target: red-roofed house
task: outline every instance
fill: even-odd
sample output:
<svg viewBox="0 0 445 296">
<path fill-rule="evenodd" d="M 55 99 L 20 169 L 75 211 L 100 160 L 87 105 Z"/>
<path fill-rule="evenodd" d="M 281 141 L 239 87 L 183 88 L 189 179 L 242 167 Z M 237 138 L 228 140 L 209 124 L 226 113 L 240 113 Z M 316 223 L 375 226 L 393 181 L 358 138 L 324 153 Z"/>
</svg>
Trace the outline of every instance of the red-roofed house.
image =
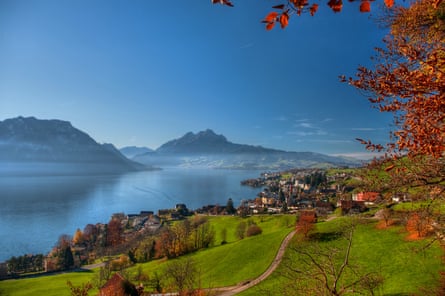
<svg viewBox="0 0 445 296">
<path fill-rule="evenodd" d="M 142 294 L 142 290 L 137 288 L 132 283 L 127 280 L 119 273 L 115 273 L 105 284 L 105 285 L 100 288 L 99 292 L 99 296 L 137 296 Z"/>
<path fill-rule="evenodd" d="M 352 200 L 356 201 L 360 201 L 365 202 L 366 205 L 374 204 L 376 202 L 381 199 L 380 193 L 376 192 L 361 192 L 352 195 Z"/>
</svg>

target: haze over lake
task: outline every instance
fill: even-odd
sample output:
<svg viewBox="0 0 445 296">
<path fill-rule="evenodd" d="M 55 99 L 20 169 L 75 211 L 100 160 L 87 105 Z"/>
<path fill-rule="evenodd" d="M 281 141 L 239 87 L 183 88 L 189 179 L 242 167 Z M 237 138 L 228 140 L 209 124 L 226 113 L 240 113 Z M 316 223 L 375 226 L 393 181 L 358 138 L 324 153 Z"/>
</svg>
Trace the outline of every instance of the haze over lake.
<svg viewBox="0 0 445 296">
<path fill-rule="evenodd" d="M 173 168 L 156 171 L 150 171 L 117 175 L 95 176 L 66 176 L 0 177 L 0 262 L 12 257 L 30 253 L 48 253 L 62 233 L 72 235 L 77 228 L 83 229 L 86 224 L 107 223 L 113 213 L 120 212 L 129 213 L 138 213 L 142 210 L 154 210 L 172 208 L 178 203 L 185 203 L 189 209 L 195 209 L 208 204 L 216 204 L 225 205 L 228 198 L 232 198 L 237 206 L 242 199 L 254 198 L 260 190 L 239 185 L 241 180 L 258 177 L 259 171 L 192 169 Z"/>
</svg>

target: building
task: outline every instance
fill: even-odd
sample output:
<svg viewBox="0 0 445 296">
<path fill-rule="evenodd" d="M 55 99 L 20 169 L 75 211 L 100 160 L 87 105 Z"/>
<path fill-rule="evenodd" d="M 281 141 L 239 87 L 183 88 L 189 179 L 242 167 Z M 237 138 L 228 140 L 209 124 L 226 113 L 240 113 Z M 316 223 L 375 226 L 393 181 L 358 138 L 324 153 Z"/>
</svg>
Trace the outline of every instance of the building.
<svg viewBox="0 0 445 296">
<path fill-rule="evenodd" d="M 361 192 L 352 195 L 352 200 L 355 201 L 363 202 L 367 205 L 371 205 L 375 203 L 381 199 L 381 197 L 379 193 L 377 192 Z"/>
<path fill-rule="evenodd" d="M 143 287 L 137 287 L 126 279 L 119 273 L 115 273 L 99 290 L 99 296 L 138 296 L 143 294 Z"/>
</svg>

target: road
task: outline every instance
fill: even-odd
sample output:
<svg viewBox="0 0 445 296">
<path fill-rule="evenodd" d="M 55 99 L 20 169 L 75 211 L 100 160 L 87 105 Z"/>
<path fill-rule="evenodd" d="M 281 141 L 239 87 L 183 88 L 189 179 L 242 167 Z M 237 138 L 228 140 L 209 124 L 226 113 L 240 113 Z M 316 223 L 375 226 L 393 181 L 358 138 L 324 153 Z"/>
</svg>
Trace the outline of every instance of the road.
<svg viewBox="0 0 445 296">
<path fill-rule="evenodd" d="M 288 245 L 295 234 L 296 231 L 294 230 L 286 236 L 286 237 L 282 242 L 276 256 L 271 264 L 265 272 L 255 279 L 248 281 L 242 283 L 235 286 L 227 287 L 216 289 L 218 291 L 223 292 L 217 295 L 221 296 L 230 296 L 235 295 L 256 285 L 265 279 L 272 274 L 272 273 L 278 266 L 282 260 L 282 258 Z"/>
</svg>

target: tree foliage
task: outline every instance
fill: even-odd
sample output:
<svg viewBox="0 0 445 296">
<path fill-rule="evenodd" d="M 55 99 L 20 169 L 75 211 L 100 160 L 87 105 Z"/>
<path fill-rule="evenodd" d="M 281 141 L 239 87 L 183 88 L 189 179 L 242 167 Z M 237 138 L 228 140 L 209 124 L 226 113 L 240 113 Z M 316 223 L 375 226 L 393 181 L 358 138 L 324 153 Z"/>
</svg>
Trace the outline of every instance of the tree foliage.
<svg viewBox="0 0 445 296">
<path fill-rule="evenodd" d="M 399 151 L 410 154 L 430 155 L 437 158 L 443 156 L 445 151 L 444 139 L 445 135 L 445 100 L 444 96 L 445 80 L 445 2 L 441 0 L 419 0 L 409 5 L 394 5 L 394 0 L 384 0 L 385 7 L 390 8 L 386 14 L 383 22 L 390 27 L 390 35 L 384 40 L 386 48 L 377 48 L 377 54 L 374 58 L 376 65 L 374 69 L 359 67 L 356 78 L 341 78 L 368 94 L 370 102 L 381 111 L 392 113 L 394 117 L 395 130 L 391 132 L 391 139 L 388 145 L 374 144 L 369 140 L 357 139 L 369 149 L 382 151 L 386 149 L 390 152 Z M 308 0 L 289 0 L 279 2 L 271 8 L 275 10 L 267 14 L 263 20 L 267 30 L 271 30 L 278 23 L 283 29 L 287 26 L 291 15 L 300 15 L 306 11 L 312 15 L 318 10 L 319 4 Z M 327 5 L 335 12 L 341 12 L 343 5 L 343 0 L 328 0 Z M 360 0 L 360 12 L 367 12 L 371 11 L 371 0 Z M 212 2 L 230 6 L 234 6 L 230 0 L 212 0 Z"/>
<path fill-rule="evenodd" d="M 185 220 L 164 228 L 159 235 L 155 245 L 158 257 L 174 258 L 200 249 L 207 248 L 214 242 L 215 236 L 215 232 L 205 217 L 196 217 L 192 220 Z"/>
<path fill-rule="evenodd" d="M 273 11 L 269 12 L 262 21 L 266 26 L 266 30 L 272 30 L 278 23 L 282 29 L 286 28 L 288 26 L 290 17 L 294 15 L 297 16 L 308 13 L 313 17 L 319 9 L 319 1 L 301 0 L 288 0 L 286 1 L 281 0 L 275 1 L 277 4 L 272 6 Z M 326 4 L 334 13 L 341 12 L 343 7 L 343 0 L 328 0 Z M 367 13 L 371 11 L 371 4 L 374 0 L 350 0 L 347 2 L 360 2 L 359 11 L 363 13 Z M 212 4 L 220 4 L 232 7 L 234 6 L 233 2 L 229 0 L 212 0 Z M 392 8 L 394 5 L 394 0 L 384 0 L 384 5 L 388 8 Z M 443 0 L 434 0 L 437 2 L 441 2 Z"/>
<path fill-rule="evenodd" d="M 75 286 L 69 281 L 67 281 L 67 286 L 69 287 L 71 295 L 74 296 L 88 296 L 89 294 L 89 289 L 90 291 L 93 287 L 92 284 L 88 282 L 80 285 L 81 286 Z"/>
<path fill-rule="evenodd" d="M 191 258 L 189 258 L 182 260 L 177 259 L 171 262 L 166 265 L 164 274 L 169 286 L 170 286 L 172 291 L 177 291 L 181 295 L 188 295 L 193 291 L 196 284 L 197 277 L 198 271 L 194 262 Z"/>
<path fill-rule="evenodd" d="M 391 133 L 391 140 L 387 145 L 375 144 L 368 140 L 358 139 L 371 150 L 386 151 L 392 154 L 399 152 L 412 156 L 421 155 L 427 155 L 437 158 L 443 157 L 445 150 L 445 34 L 445 2 L 434 0 L 421 0 L 408 7 L 399 7 L 393 10 L 384 21 L 390 28 L 390 34 L 384 40 L 385 48 L 378 48 L 374 59 L 375 63 L 374 70 L 363 67 L 359 68 L 355 78 L 342 78 L 368 95 L 370 103 L 381 111 L 393 114 L 395 128 Z"/>
</svg>

